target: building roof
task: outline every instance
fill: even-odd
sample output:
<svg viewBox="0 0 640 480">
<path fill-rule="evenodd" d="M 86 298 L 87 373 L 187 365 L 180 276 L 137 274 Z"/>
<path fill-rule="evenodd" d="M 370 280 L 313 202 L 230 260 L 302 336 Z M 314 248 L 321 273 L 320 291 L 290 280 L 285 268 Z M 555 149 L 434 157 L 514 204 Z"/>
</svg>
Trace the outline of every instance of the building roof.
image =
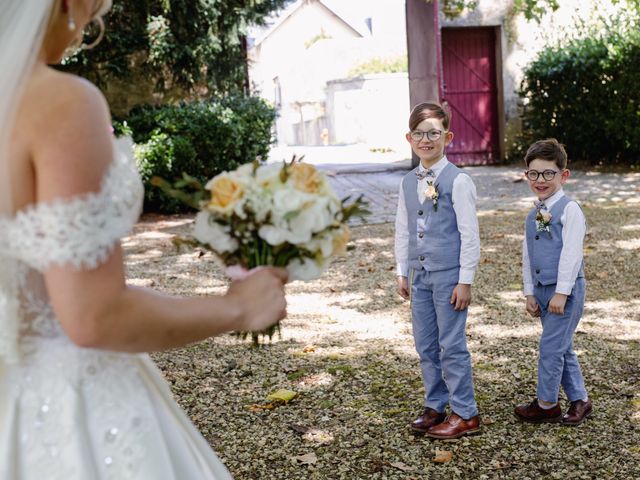
<svg viewBox="0 0 640 480">
<path fill-rule="evenodd" d="M 267 21 L 267 25 L 261 29 L 257 30 L 251 46 L 254 47 L 259 45 L 275 31 L 297 10 L 305 4 L 317 3 L 344 24 L 347 28 L 352 30 L 356 34 L 361 37 L 367 36 L 369 33 L 365 25 L 359 26 L 338 13 L 330 7 L 322 0 L 296 0 L 284 9 Z"/>
</svg>

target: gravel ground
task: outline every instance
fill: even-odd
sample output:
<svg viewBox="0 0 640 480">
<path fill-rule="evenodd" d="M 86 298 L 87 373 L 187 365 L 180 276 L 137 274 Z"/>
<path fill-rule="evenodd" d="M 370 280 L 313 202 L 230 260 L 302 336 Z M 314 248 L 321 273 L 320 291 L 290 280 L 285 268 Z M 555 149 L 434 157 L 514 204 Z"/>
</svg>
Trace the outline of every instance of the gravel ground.
<svg viewBox="0 0 640 480">
<path fill-rule="evenodd" d="M 586 244 L 587 304 L 574 341 L 594 406 L 594 417 L 579 427 L 521 424 L 513 417 L 513 404 L 530 400 L 535 394 L 538 321 L 526 316 L 520 290 L 520 248 L 525 210 L 481 212 L 480 217 L 482 252 L 467 329 L 474 370 L 477 398 L 484 423 L 482 434 L 455 441 L 434 441 L 409 434 L 408 423 L 420 412 L 423 390 L 410 329 L 409 306 L 394 293 L 393 227 L 391 223 L 354 227 L 350 255 L 336 261 L 322 280 L 288 285 L 289 315 L 282 328 L 282 337 L 258 349 L 227 335 L 181 349 L 154 355 L 177 399 L 237 479 L 561 479 L 640 479 L 640 300 L 638 296 L 638 254 L 640 250 L 640 213 L 637 206 L 614 202 L 583 204 L 590 226 Z M 201 295 L 224 292 L 226 282 L 208 254 L 201 257 L 198 252 L 176 252 L 170 241 L 174 235 L 187 233 L 191 217 L 146 217 L 124 242 L 131 284 L 150 286 L 169 293 Z M 268 400 L 266 396 L 280 388 L 298 392 L 297 398 L 284 405 Z"/>
</svg>

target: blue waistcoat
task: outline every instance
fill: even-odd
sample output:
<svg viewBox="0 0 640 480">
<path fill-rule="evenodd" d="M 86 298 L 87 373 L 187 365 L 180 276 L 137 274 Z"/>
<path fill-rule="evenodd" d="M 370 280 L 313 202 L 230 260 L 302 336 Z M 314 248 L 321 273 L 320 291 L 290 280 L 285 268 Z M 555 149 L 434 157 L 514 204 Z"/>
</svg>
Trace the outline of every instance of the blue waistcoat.
<svg viewBox="0 0 640 480">
<path fill-rule="evenodd" d="M 563 227 L 561 221 L 561 217 L 567 204 L 572 200 L 565 195 L 554 204 L 549 211 L 552 216 L 550 223 L 550 232 L 538 232 L 536 224 L 536 207 L 529 213 L 526 219 L 526 232 L 528 253 L 530 262 L 533 285 L 552 285 L 557 283 L 558 270 L 560 257 L 563 245 L 562 234 Z M 578 273 L 577 278 L 584 277 L 584 261 Z"/>
<path fill-rule="evenodd" d="M 439 194 L 436 211 L 431 198 L 425 198 L 424 203 L 420 203 L 417 192 L 418 179 L 415 172 L 419 167 L 409 172 L 402 180 L 402 187 L 407 209 L 409 236 L 409 249 L 408 253 L 409 267 L 417 269 L 423 268 L 429 271 L 439 271 L 459 267 L 461 241 L 458 229 L 456 213 L 453 208 L 452 196 L 453 182 L 461 170 L 454 165 L 448 162 L 436 179 L 435 185 Z M 417 221 L 420 216 L 425 218 L 424 227 L 418 227 Z"/>
</svg>

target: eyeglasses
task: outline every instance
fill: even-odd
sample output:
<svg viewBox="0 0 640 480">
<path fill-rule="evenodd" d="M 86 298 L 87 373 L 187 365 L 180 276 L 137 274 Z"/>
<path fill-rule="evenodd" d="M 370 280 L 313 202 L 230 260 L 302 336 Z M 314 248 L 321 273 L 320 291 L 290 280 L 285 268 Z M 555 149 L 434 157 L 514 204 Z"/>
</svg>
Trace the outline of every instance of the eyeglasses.
<svg viewBox="0 0 640 480">
<path fill-rule="evenodd" d="M 426 136 L 429 141 L 436 141 L 440 139 L 444 131 L 441 130 L 436 129 L 432 129 L 428 131 L 415 130 L 410 133 L 411 138 L 414 142 L 418 143 Z"/>
<path fill-rule="evenodd" d="M 537 181 L 541 175 L 545 181 L 549 181 L 553 180 L 556 174 L 561 173 L 562 172 L 554 170 L 548 169 L 541 172 L 534 170 L 529 170 L 525 171 L 526 177 L 531 181 Z"/>
</svg>

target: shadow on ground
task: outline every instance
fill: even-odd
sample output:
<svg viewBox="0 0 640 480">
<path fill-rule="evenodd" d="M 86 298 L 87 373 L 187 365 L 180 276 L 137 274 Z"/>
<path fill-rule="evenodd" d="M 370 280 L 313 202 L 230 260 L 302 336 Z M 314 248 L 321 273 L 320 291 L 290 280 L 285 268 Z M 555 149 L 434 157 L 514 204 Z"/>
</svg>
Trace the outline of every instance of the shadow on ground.
<svg viewBox="0 0 640 480">
<path fill-rule="evenodd" d="M 353 249 L 319 281 L 293 284 L 288 287 L 289 317 L 283 324 L 282 338 L 255 350 L 227 335 L 186 348 L 154 355 L 176 397 L 237 479 L 442 479 L 636 478 L 640 461 L 640 398 L 638 365 L 640 361 L 640 319 L 637 286 L 638 254 L 640 250 L 640 214 L 635 207 L 610 203 L 585 207 L 590 227 L 585 247 L 588 304 L 574 341 L 595 408 L 594 418 L 575 429 L 554 425 L 531 426 L 518 423 L 512 413 L 515 402 L 529 401 L 535 394 L 538 322 L 526 316 L 520 289 L 520 250 L 524 212 L 485 211 L 481 214 L 482 260 L 476 279 L 468 327 L 468 341 L 472 355 L 478 403 L 484 420 L 483 434 L 450 442 L 432 441 L 409 434 L 407 424 L 420 412 L 423 390 L 411 336 L 408 305 L 394 294 L 393 225 L 387 224 L 354 227 Z M 223 293 L 226 283 L 209 256 L 194 252 L 177 252 L 170 243 L 174 235 L 187 233 L 189 217 L 148 217 L 125 242 L 131 282 L 173 293 L 205 294 Z M 298 397 L 288 404 L 274 406 L 265 397 L 281 387 L 297 391 Z M 452 452 L 452 460 L 444 464 L 434 463 L 434 456 L 440 449 Z"/>
</svg>

